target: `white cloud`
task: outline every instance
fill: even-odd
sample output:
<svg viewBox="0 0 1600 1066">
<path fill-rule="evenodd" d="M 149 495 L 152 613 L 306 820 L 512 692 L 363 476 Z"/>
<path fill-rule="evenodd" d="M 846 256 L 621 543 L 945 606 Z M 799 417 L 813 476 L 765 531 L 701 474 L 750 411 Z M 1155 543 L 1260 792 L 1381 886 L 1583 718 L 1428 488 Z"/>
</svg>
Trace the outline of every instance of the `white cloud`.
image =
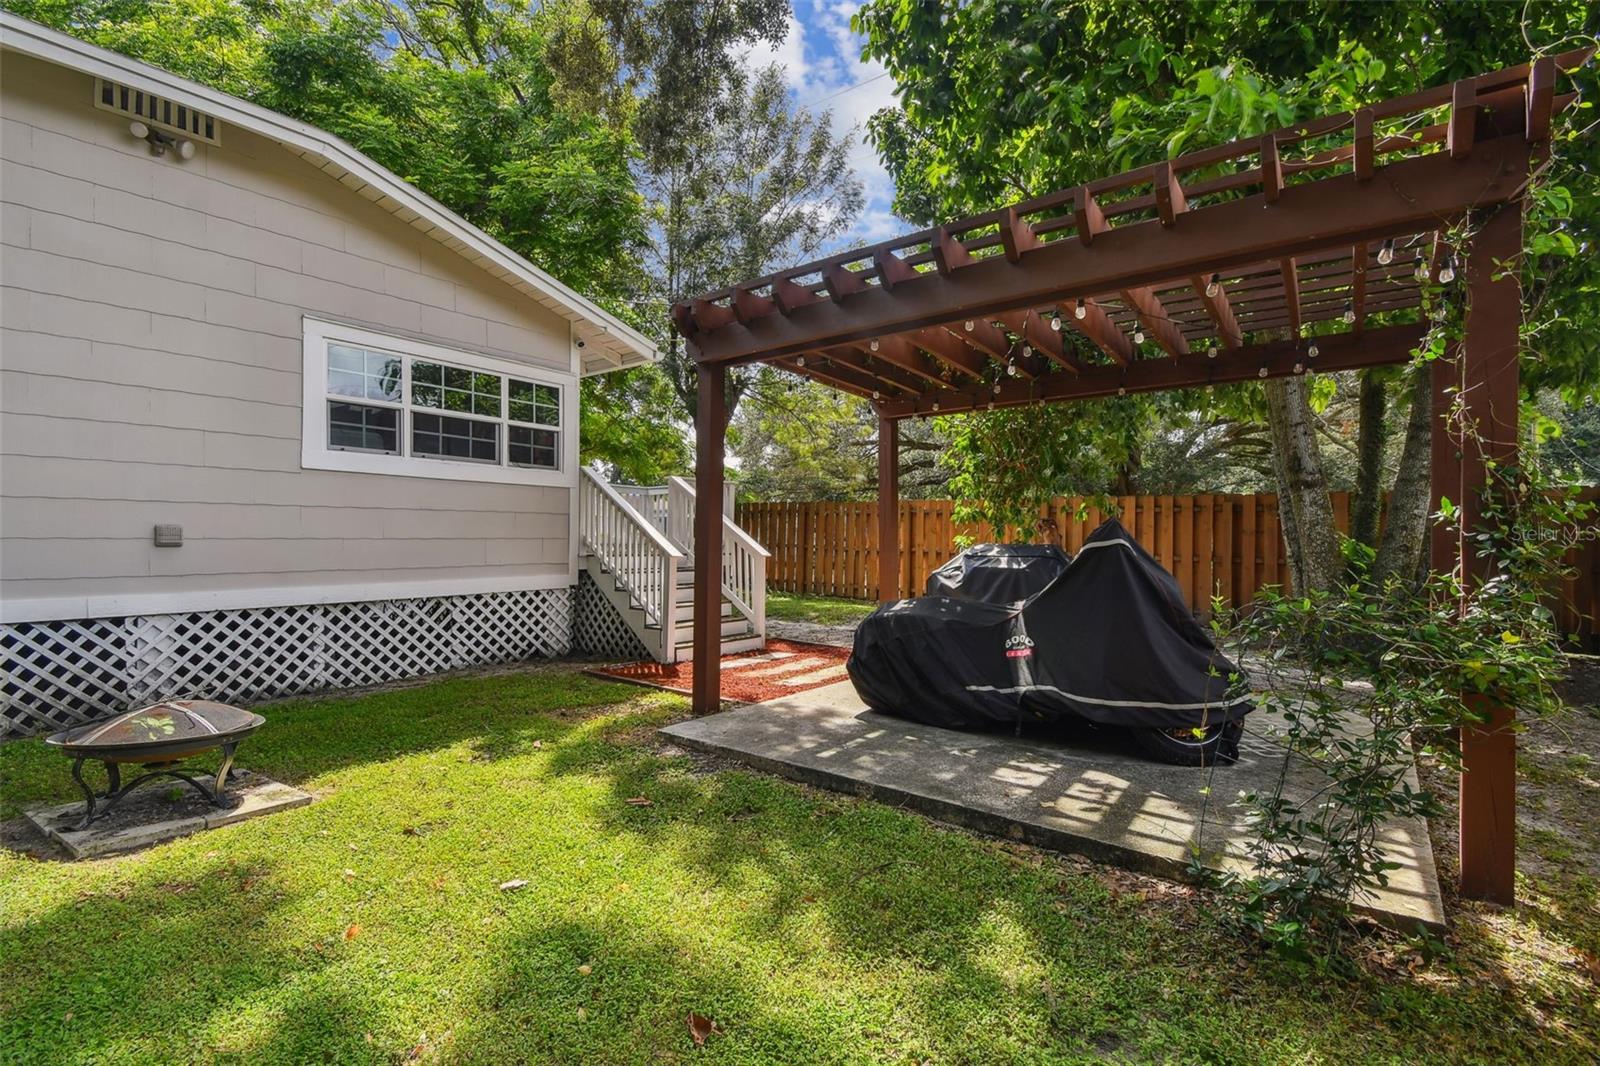
<svg viewBox="0 0 1600 1066">
<path fill-rule="evenodd" d="M 816 112 L 829 110 L 834 131 L 840 135 L 853 130 L 850 164 L 863 183 L 867 206 L 852 229 L 838 242 L 841 248 L 882 240 L 912 228 L 891 214 L 894 185 L 866 138 L 866 121 L 877 111 L 896 104 L 894 85 L 879 62 L 860 60 L 861 39 L 850 30 L 850 19 L 857 8 L 852 4 L 811 0 L 796 0 L 798 15 L 790 15 L 788 34 L 781 44 L 750 49 L 746 58 L 754 65 L 783 65 L 794 100 Z"/>
</svg>

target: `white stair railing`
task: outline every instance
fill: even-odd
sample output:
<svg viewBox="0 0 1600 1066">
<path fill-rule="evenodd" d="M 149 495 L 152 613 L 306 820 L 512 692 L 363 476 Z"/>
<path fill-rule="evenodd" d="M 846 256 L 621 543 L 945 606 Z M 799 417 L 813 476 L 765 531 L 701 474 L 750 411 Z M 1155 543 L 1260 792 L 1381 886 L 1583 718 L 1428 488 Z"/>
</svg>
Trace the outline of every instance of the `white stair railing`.
<svg viewBox="0 0 1600 1066">
<path fill-rule="evenodd" d="M 650 625 L 659 626 L 663 634 L 663 650 L 670 653 L 677 616 L 677 575 L 686 557 L 651 521 L 643 517 L 606 481 L 587 468 L 580 469 L 580 534 L 584 548 L 598 559 L 643 610 Z"/>
<path fill-rule="evenodd" d="M 613 483 L 611 486 L 623 500 L 642 516 L 651 521 L 657 529 L 666 532 L 668 527 L 668 499 L 669 489 L 665 486 L 648 486 L 622 485 Z"/>
<path fill-rule="evenodd" d="M 724 499 L 721 591 L 752 624 L 754 635 L 765 637 L 766 563 L 771 554 L 743 529 L 735 523 L 727 512 Z M 695 485 L 682 478 L 668 478 L 668 537 L 692 556 L 694 547 L 694 521 L 696 494 Z"/>
</svg>

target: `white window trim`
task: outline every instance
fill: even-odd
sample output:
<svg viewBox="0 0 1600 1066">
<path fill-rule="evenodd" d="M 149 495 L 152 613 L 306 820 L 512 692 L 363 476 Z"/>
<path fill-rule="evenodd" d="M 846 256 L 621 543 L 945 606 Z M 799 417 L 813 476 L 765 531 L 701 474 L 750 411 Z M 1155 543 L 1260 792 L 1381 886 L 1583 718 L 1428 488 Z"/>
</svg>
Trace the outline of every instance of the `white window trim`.
<svg viewBox="0 0 1600 1066">
<path fill-rule="evenodd" d="M 578 461 L 578 377 L 559 370 L 447 347 L 306 316 L 304 324 L 302 468 L 506 484 L 569 487 L 576 485 Z M 331 341 L 405 356 L 400 426 L 402 451 L 407 450 L 412 406 L 409 402 L 411 358 L 439 362 L 560 388 L 561 393 L 558 469 L 509 466 L 509 423 L 499 419 L 501 464 L 328 448 L 327 438 L 327 349 Z M 397 406 L 375 401 L 374 406 Z"/>
</svg>

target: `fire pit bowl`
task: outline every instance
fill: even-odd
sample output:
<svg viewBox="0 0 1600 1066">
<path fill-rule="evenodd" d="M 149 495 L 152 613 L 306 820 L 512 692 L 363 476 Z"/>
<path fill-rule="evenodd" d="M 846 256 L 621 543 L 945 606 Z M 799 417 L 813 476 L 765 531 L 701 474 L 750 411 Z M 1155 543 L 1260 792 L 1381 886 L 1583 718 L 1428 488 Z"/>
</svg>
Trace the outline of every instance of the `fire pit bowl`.
<svg viewBox="0 0 1600 1066">
<path fill-rule="evenodd" d="M 55 733 L 45 741 L 74 759 L 72 774 L 86 798 L 86 811 L 76 828 L 80 830 L 111 811 L 128 794 L 145 781 L 168 776 L 192 786 L 214 806 L 229 807 L 225 789 L 237 744 L 265 723 L 263 717 L 238 707 L 206 700 L 178 700 L 146 706 L 105 719 Z M 174 768 L 185 759 L 220 747 L 224 757 L 211 785 L 192 774 Z M 82 776 L 83 763 L 91 758 L 104 764 L 109 784 L 104 794 L 97 794 Z M 119 765 L 126 763 L 143 764 L 148 771 L 123 786 Z"/>
</svg>

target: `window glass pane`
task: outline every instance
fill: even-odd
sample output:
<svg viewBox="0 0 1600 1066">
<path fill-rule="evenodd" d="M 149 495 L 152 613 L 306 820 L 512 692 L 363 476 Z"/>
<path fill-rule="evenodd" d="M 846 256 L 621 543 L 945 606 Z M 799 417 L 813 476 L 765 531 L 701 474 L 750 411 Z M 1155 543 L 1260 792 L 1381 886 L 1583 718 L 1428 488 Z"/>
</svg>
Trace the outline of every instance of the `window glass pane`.
<svg viewBox="0 0 1600 1066">
<path fill-rule="evenodd" d="M 329 368 L 327 388 L 329 393 L 335 395 L 362 397 L 365 393 L 365 378 L 361 373 Z"/>
<path fill-rule="evenodd" d="M 444 406 L 446 410 L 461 412 L 471 412 L 471 392 L 447 388 L 443 390 Z"/>
<path fill-rule="evenodd" d="M 474 413 L 498 418 L 500 411 L 501 377 L 493 374 L 477 373 L 473 375 L 473 391 L 474 395 L 473 408 Z"/>
<path fill-rule="evenodd" d="M 510 426 L 508 440 L 508 458 L 511 464 L 517 466 L 551 468 L 558 468 L 558 442 L 559 434 L 553 431 L 515 426 Z"/>
<path fill-rule="evenodd" d="M 560 389 L 555 386 L 525 382 L 512 379 L 507 387 L 510 400 L 508 407 L 508 417 L 515 421 L 529 422 L 549 426 L 560 426 Z"/>
<path fill-rule="evenodd" d="M 368 398 L 399 402 L 401 398 L 402 372 L 402 362 L 399 358 L 378 353 L 367 354 L 366 375 L 366 394 Z"/>
<path fill-rule="evenodd" d="M 337 344 L 330 344 L 328 351 L 328 365 L 330 370 L 334 369 L 352 371 L 358 373 L 364 372 L 364 352 L 360 349 Z"/>
<path fill-rule="evenodd" d="M 413 456 L 498 463 L 499 424 L 438 415 L 417 413 L 412 416 L 412 452 Z"/>
<path fill-rule="evenodd" d="M 412 378 L 413 386 L 423 385 L 443 386 L 443 368 L 439 364 L 421 361 L 412 361 Z"/>
<path fill-rule="evenodd" d="M 416 405 L 431 408 L 437 408 L 443 405 L 442 389 L 435 386 L 414 384 L 412 390 L 412 402 Z"/>
<path fill-rule="evenodd" d="M 448 366 L 444 368 L 444 383 L 446 387 L 470 392 L 472 383 L 472 373 L 464 369 Z"/>
<path fill-rule="evenodd" d="M 334 401 L 328 404 L 328 446 L 336 450 L 360 450 L 398 454 L 398 410 L 344 403 Z"/>
</svg>

